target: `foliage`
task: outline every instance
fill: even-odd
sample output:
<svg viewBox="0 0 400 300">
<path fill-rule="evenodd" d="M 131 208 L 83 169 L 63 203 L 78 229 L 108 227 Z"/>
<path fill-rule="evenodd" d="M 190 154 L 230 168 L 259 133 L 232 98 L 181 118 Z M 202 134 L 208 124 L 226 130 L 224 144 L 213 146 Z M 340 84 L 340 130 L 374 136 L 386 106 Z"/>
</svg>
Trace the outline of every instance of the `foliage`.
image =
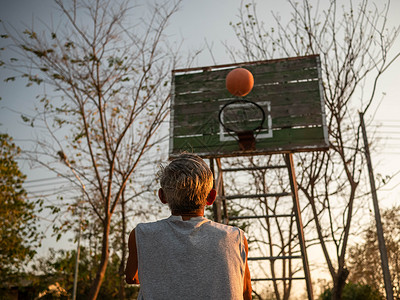
<svg viewBox="0 0 400 300">
<path fill-rule="evenodd" d="M 23 267 L 25 262 L 34 256 L 36 247 L 40 245 L 40 236 L 37 225 L 38 218 L 36 214 L 37 210 L 40 210 L 42 202 L 40 200 L 36 202 L 30 202 L 27 198 L 26 192 L 23 188 L 23 184 L 26 177 L 20 170 L 16 161 L 19 155 L 21 150 L 12 142 L 12 138 L 5 134 L 0 134 L 1 151 L 0 160 L 0 242 L 1 246 L 0 251 L 0 277 L 4 279 L 12 273 L 17 271 Z"/>
<path fill-rule="evenodd" d="M 342 298 L 344 300 L 382 300 L 385 298 L 379 293 L 380 292 L 369 285 L 359 284 L 347 283 L 343 289 Z M 320 300 L 331 300 L 332 294 L 332 289 L 326 289 L 319 297 Z"/>
<path fill-rule="evenodd" d="M 44 281 L 42 277 L 41 283 L 37 282 L 34 284 L 38 286 L 34 289 L 44 294 L 50 285 L 58 283 L 63 291 L 64 289 L 67 295 L 71 296 L 72 294 L 75 266 L 76 254 L 76 250 L 58 250 L 50 249 L 47 257 L 40 258 L 34 268 L 36 274 L 43 274 Z M 82 247 L 80 252 L 79 271 L 77 290 L 77 299 L 87 299 L 89 295 L 91 283 L 96 275 L 96 265 L 99 260 L 99 255 L 91 255 L 88 248 Z M 116 299 L 118 295 L 119 281 L 118 275 L 119 259 L 113 254 L 110 259 L 105 277 L 105 281 L 100 290 L 98 298 L 102 299 Z M 133 299 L 137 296 L 138 288 L 135 286 L 126 287 L 126 299 Z"/>
<path fill-rule="evenodd" d="M 380 292 L 385 294 L 383 275 L 378 244 L 376 227 L 373 221 L 364 232 L 363 241 L 350 247 L 348 257 L 348 266 L 350 271 L 349 278 L 352 282 L 357 282 L 379 287 Z M 385 241 L 388 257 L 390 274 L 391 274 L 394 298 L 396 299 L 400 298 L 400 206 L 396 206 L 382 212 L 382 219 Z"/>
</svg>

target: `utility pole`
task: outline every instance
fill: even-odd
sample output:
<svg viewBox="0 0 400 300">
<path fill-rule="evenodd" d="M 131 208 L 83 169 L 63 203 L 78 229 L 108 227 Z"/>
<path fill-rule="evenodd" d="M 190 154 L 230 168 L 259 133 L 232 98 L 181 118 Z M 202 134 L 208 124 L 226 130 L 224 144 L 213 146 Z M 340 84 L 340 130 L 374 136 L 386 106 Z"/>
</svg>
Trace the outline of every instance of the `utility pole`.
<svg viewBox="0 0 400 300">
<path fill-rule="evenodd" d="M 78 275 L 79 269 L 80 249 L 81 232 L 83 213 L 83 207 L 80 207 L 81 212 L 80 213 L 80 218 L 77 244 L 77 248 L 75 266 L 74 278 L 73 287 L 73 292 L 72 299 L 74 300 L 76 299 L 77 289 Z"/>
<path fill-rule="evenodd" d="M 85 186 L 81 179 L 75 171 L 69 161 L 65 153 L 62 150 L 57 152 L 59 156 L 61 161 L 65 163 L 70 169 L 73 173 L 79 182 L 80 182 L 82 190 L 82 199 L 78 204 L 78 209 L 80 208 L 80 212 L 79 227 L 77 245 L 77 250 L 75 264 L 75 266 L 73 288 L 72 300 L 76 300 L 77 290 L 78 274 L 79 270 L 80 248 L 81 232 L 82 228 L 83 210 L 83 199 L 85 196 L 86 191 Z"/>
<path fill-rule="evenodd" d="M 367 163 L 372 196 L 374 209 L 376 224 L 378 240 L 379 249 L 381 258 L 381 263 L 387 300 L 392 300 L 394 299 L 390 273 L 388 263 L 387 251 L 383 234 L 383 230 L 379 208 L 377 194 L 376 190 L 374 177 L 368 143 L 364 120 L 364 115 L 361 111 L 359 114 L 363 137 L 365 153 Z"/>
</svg>

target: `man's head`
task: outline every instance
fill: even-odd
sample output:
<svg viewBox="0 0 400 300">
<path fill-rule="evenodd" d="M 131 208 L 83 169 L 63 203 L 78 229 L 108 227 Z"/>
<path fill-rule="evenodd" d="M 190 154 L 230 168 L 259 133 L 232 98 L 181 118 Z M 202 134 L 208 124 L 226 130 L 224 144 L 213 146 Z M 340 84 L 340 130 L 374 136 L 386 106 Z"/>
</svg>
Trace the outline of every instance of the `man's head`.
<svg viewBox="0 0 400 300">
<path fill-rule="evenodd" d="M 212 192 L 211 200 L 209 195 L 213 187 L 213 176 L 211 171 L 207 164 L 199 157 L 193 154 L 183 154 L 173 159 L 166 167 L 162 167 L 159 174 L 161 187 L 160 193 L 160 197 L 163 202 L 168 204 L 172 211 L 183 213 L 193 211 L 203 207 L 207 204 L 212 204 L 215 197 L 215 191 Z"/>
</svg>

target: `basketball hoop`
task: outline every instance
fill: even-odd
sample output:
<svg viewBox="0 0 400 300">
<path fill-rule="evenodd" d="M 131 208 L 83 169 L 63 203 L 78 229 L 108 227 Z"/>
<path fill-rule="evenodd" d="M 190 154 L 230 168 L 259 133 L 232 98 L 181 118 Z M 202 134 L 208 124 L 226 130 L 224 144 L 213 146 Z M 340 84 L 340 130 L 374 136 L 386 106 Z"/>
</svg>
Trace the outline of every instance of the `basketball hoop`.
<svg viewBox="0 0 400 300">
<path fill-rule="evenodd" d="M 255 133 L 257 133 L 261 130 L 265 120 L 265 113 L 263 108 L 255 102 L 242 99 L 238 99 L 231 101 L 221 107 L 219 113 L 219 121 L 226 133 L 234 137 L 238 142 L 241 151 L 255 150 L 256 141 L 255 140 Z"/>
</svg>

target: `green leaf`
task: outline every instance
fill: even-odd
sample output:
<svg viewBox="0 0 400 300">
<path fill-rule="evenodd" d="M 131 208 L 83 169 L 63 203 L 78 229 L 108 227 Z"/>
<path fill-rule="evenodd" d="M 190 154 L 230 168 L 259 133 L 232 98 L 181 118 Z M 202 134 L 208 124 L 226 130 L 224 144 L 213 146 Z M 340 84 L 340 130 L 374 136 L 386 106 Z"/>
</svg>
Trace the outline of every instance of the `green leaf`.
<svg viewBox="0 0 400 300">
<path fill-rule="evenodd" d="M 6 82 L 12 81 L 15 81 L 16 77 L 9 77 L 4 80 Z"/>
</svg>

